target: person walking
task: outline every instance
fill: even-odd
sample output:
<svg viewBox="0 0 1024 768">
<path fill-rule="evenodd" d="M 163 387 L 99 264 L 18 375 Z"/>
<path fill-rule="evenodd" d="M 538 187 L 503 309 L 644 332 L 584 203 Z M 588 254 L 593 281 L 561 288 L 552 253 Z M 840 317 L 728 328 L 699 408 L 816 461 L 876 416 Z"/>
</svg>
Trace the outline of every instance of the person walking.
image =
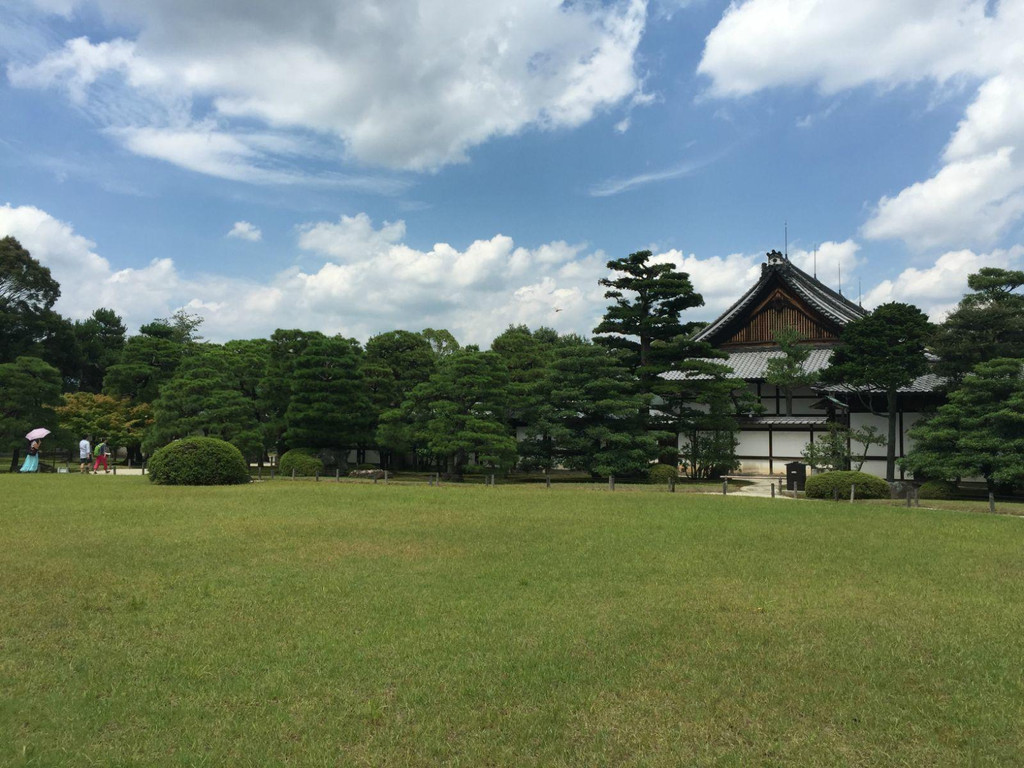
<svg viewBox="0 0 1024 768">
<path fill-rule="evenodd" d="M 97 474 L 100 466 L 102 463 L 105 473 L 109 473 L 108 458 L 110 451 L 105 438 L 96 447 L 94 451 L 95 461 L 93 468 L 93 474 Z"/>
<path fill-rule="evenodd" d="M 24 462 L 19 472 L 23 473 L 38 472 L 39 458 L 39 453 L 41 444 L 41 440 L 37 439 L 31 442 Z"/>
<path fill-rule="evenodd" d="M 88 471 L 91 453 L 91 446 L 87 437 L 83 437 L 79 444 L 80 458 L 80 473 L 88 474 Z"/>
</svg>

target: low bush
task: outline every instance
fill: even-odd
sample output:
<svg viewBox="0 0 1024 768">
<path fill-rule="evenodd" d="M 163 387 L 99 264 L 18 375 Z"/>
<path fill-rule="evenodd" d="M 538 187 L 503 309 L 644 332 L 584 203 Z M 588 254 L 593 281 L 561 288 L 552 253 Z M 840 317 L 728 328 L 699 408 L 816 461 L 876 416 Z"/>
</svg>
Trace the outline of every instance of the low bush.
<svg viewBox="0 0 1024 768">
<path fill-rule="evenodd" d="M 841 499 L 849 499 L 851 485 L 856 485 L 855 497 L 860 499 L 887 498 L 890 493 L 888 484 L 885 480 L 863 472 L 853 471 L 834 471 L 810 476 L 806 479 L 805 494 L 807 498 L 831 499 L 837 496 Z"/>
<path fill-rule="evenodd" d="M 944 480 L 931 480 L 923 483 L 918 490 L 918 497 L 921 499 L 953 499 L 958 496 L 956 483 Z"/>
<path fill-rule="evenodd" d="M 156 451 L 147 462 L 148 477 L 152 483 L 166 485 L 227 485 L 248 483 L 250 478 L 245 460 L 238 448 L 228 442 L 215 438 L 191 437 L 174 441 Z"/>
<path fill-rule="evenodd" d="M 291 476 L 294 469 L 294 475 L 298 477 L 311 477 L 324 471 L 324 463 L 309 449 L 297 448 L 285 452 L 280 458 L 278 464 L 279 471 L 282 475 Z"/>
<path fill-rule="evenodd" d="M 674 478 L 678 479 L 678 470 L 675 466 L 659 463 L 651 466 L 648 473 L 648 482 L 652 484 L 666 484 L 670 479 Z"/>
</svg>

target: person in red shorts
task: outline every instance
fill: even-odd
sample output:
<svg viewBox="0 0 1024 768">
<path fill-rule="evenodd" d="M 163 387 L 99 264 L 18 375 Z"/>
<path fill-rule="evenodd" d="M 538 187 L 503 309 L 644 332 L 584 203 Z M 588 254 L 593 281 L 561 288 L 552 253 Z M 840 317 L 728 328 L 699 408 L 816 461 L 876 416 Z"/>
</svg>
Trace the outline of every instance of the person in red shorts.
<svg viewBox="0 0 1024 768">
<path fill-rule="evenodd" d="M 102 463 L 105 473 L 109 473 L 108 458 L 110 451 L 105 438 L 96 447 L 94 451 L 95 461 L 93 468 L 93 472 L 94 474 L 98 473 L 98 469 Z"/>
</svg>

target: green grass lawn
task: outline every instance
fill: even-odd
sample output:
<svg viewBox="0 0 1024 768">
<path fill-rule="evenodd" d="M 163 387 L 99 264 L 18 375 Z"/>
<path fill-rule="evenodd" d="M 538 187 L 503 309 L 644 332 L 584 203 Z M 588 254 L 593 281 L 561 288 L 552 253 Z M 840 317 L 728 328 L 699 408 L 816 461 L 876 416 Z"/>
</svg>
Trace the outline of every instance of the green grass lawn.
<svg viewBox="0 0 1024 768">
<path fill-rule="evenodd" d="M 1004 766 L 1024 763 L 1024 522 L 1020 518 L 862 504 L 842 504 L 544 486 L 455 487 L 275 482 L 241 487 L 196 489 L 152 487 L 146 478 L 0 476 L 0 765 L 241 765 L 546 766 L 811 765 Z"/>
</svg>

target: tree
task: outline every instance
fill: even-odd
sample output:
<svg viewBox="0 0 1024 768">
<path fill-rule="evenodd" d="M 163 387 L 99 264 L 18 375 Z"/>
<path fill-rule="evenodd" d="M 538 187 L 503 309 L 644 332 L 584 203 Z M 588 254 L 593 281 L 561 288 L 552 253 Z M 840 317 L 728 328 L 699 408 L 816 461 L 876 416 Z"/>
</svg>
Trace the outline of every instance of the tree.
<svg viewBox="0 0 1024 768">
<path fill-rule="evenodd" d="M 144 451 L 149 454 L 176 439 L 193 436 L 215 437 L 234 444 L 247 458 L 256 458 L 262 451 L 259 424 L 252 410 L 251 401 L 241 392 L 237 373 L 232 369 L 237 357 L 219 345 L 201 345 L 196 352 L 185 359 L 174 375 L 161 389 L 159 397 L 153 402 L 153 424 L 147 431 L 143 444 Z"/>
<path fill-rule="evenodd" d="M 0 363 L 12 362 L 20 355 L 36 353 L 35 344 L 45 337 L 46 331 L 56 316 L 51 309 L 60 295 L 59 283 L 52 277 L 49 269 L 41 264 L 13 237 L 9 236 L 0 239 Z"/>
<path fill-rule="evenodd" d="M 694 344 L 689 339 L 694 325 L 680 323 L 680 313 L 686 309 L 703 306 L 703 297 L 695 292 L 687 274 L 675 270 L 670 263 L 651 263 L 652 253 L 646 250 L 632 253 L 628 257 L 607 262 L 607 268 L 618 274 L 614 277 L 601 279 L 599 284 L 609 288 L 604 297 L 614 300 L 607 310 L 601 323 L 594 329 L 595 341 L 610 348 L 623 350 L 627 365 L 640 377 L 643 388 L 648 391 L 659 373 L 672 369 L 681 360 L 694 355 Z"/>
<path fill-rule="evenodd" d="M 902 463 L 917 475 L 937 479 L 956 480 L 964 477 L 979 476 L 985 478 L 989 491 L 993 492 L 998 484 L 1014 484 L 1024 482 L 1024 360 L 1017 358 L 998 358 L 977 365 L 963 380 L 959 388 L 950 393 L 947 403 L 939 407 L 936 415 L 915 425 L 909 433 L 916 443 Z"/>
<path fill-rule="evenodd" d="M 186 343 L 181 335 L 171 326 L 161 321 L 154 321 L 140 327 L 140 333 L 127 339 L 116 364 L 109 366 L 103 379 L 103 391 L 113 396 L 128 397 L 135 402 L 153 402 L 158 396 L 161 385 L 173 376 L 186 352 Z"/>
<path fill-rule="evenodd" d="M 286 429 L 285 415 L 292 398 L 292 379 L 297 358 L 303 353 L 311 341 L 326 338 L 318 331 L 309 332 L 298 329 L 276 329 L 270 338 L 265 372 L 258 386 L 258 407 L 263 415 L 266 446 L 275 448 L 279 456 L 288 449 L 283 440 Z"/>
<path fill-rule="evenodd" d="M 427 328 L 422 330 L 420 335 L 428 342 L 435 356 L 438 361 L 452 354 L 460 349 L 459 343 L 453 335 L 446 329 L 439 329 Z"/>
<path fill-rule="evenodd" d="M 785 395 L 786 415 L 792 416 L 792 407 L 793 391 L 798 388 L 811 386 L 819 378 L 817 372 L 808 372 L 803 367 L 812 350 L 808 347 L 800 345 L 801 337 L 795 328 L 787 328 L 776 333 L 775 338 L 783 354 L 781 357 L 774 357 L 768 361 L 765 372 L 765 382 L 781 389 Z"/>
<path fill-rule="evenodd" d="M 10 363 L 0 364 L 0 442 L 13 450 L 10 472 L 17 471 L 20 450 L 25 444 L 24 434 L 36 427 L 57 427 L 57 415 L 53 408 L 61 402 L 61 381 L 59 372 L 40 358 L 22 356 Z"/>
<path fill-rule="evenodd" d="M 294 358 L 290 383 L 291 396 L 285 414 L 284 442 L 290 447 L 339 450 L 351 448 L 367 441 L 371 433 L 372 410 L 360 372 L 362 351 L 356 340 L 335 336 L 310 339 L 303 350 Z"/>
<path fill-rule="evenodd" d="M 460 476 L 471 459 L 475 457 L 479 463 L 495 467 L 511 467 L 516 455 L 516 445 L 504 420 L 508 394 L 508 371 L 495 353 L 466 348 L 454 351 L 442 358 L 436 371 L 428 381 L 416 386 L 401 407 L 385 413 L 376 437 L 380 444 L 393 450 L 405 450 L 413 444 L 424 454 L 445 467 L 449 475 Z"/>
<path fill-rule="evenodd" d="M 436 367 L 436 356 L 432 345 L 423 335 L 404 330 L 396 330 L 373 336 L 366 342 L 363 361 L 363 374 L 373 404 L 378 412 L 399 406 L 413 387 L 429 379 Z"/>
<path fill-rule="evenodd" d="M 949 378 L 954 387 L 963 376 L 979 363 L 998 358 L 1024 358 L 1024 293 L 1019 292 L 1024 285 L 1024 271 L 1011 271 L 987 267 L 968 277 L 968 284 L 973 292 L 964 296 L 957 307 L 936 330 L 931 340 L 931 348 L 938 357 L 936 372 Z"/>
<path fill-rule="evenodd" d="M 548 467 L 557 465 L 590 472 L 594 476 L 643 474 L 658 454 L 658 433 L 647 431 L 646 417 L 651 397 L 641 392 L 637 381 L 622 363 L 604 347 L 580 341 L 564 345 L 548 370 L 544 385 L 543 403 L 525 441 L 524 450 L 536 465 Z"/>
<path fill-rule="evenodd" d="M 75 377 L 78 390 L 95 393 L 101 392 L 107 370 L 119 361 L 126 339 L 126 329 L 121 318 L 112 309 L 98 308 L 87 320 L 75 322 L 73 330 L 78 349 L 78 363 Z"/>
<path fill-rule="evenodd" d="M 227 357 L 232 380 L 245 401 L 253 419 L 259 426 L 259 436 L 260 448 L 257 459 L 262 466 L 265 450 L 271 445 L 267 427 L 270 417 L 263 407 L 260 388 L 266 374 L 272 344 L 267 339 L 255 339 L 251 340 L 232 340 L 222 346 Z"/>
<path fill-rule="evenodd" d="M 562 342 L 556 332 L 549 328 L 540 328 L 534 333 L 526 325 L 510 326 L 492 341 L 491 350 L 502 359 L 509 373 L 509 395 L 508 404 L 511 420 L 520 424 L 529 424 L 533 418 L 541 396 L 538 387 L 545 378 Z"/>
<path fill-rule="evenodd" d="M 63 404 L 56 408 L 60 426 L 66 432 L 76 437 L 91 436 L 95 439 L 106 438 L 112 449 L 123 447 L 129 450 L 129 455 L 137 455 L 146 429 L 152 422 L 150 406 L 145 403 L 134 405 L 126 398 L 118 398 L 90 392 L 79 392 L 65 395 Z"/>
<path fill-rule="evenodd" d="M 740 465 L 736 453 L 739 416 L 749 415 L 760 410 L 760 405 L 742 380 L 735 378 L 731 368 L 713 357 L 685 360 L 680 370 L 667 375 L 656 384 L 655 392 L 659 396 L 654 407 L 660 423 L 680 440 L 678 446 L 670 455 L 663 455 L 662 461 L 666 463 L 681 463 L 683 472 L 693 479 L 709 479 L 734 470 Z"/>
<path fill-rule="evenodd" d="M 928 364 L 925 352 L 925 342 L 931 331 L 931 326 L 923 312 L 912 305 L 894 302 L 879 306 L 867 316 L 848 323 L 841 332 L 840 344 L 823 376 L 830 383 L 844 385 L 861 393 L 869 404 L 876 393 L 884 395 L 888 420 L 886 479 L 891 482 L 895 479 L 895 455 L 898 412 L 897 402 L 899 389 L 909 386 L 914 380 L 928 371 Z"/>
</svg>

